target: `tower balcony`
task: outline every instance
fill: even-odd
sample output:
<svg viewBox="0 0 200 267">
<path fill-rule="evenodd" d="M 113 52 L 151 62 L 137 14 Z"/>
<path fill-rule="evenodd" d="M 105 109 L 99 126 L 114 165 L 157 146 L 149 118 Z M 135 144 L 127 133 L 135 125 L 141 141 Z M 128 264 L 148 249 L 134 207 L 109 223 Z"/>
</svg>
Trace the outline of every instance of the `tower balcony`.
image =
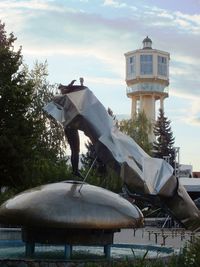
<svg viewBox="0 0 200 267">
<path fill-rule="evenodd" d="M 167 86 L 163 84 L 156 83 L 144 82 L 145 83 L 140 83 L 129 86 L 127 86 L 126 91 L 128 97 L 131 97 L 132 95 L 143 94 L 151 94 L 155 93 L 163 95 L 165 95 L 167 98 L 169 90 L 168 86 Z"/>
</svg>

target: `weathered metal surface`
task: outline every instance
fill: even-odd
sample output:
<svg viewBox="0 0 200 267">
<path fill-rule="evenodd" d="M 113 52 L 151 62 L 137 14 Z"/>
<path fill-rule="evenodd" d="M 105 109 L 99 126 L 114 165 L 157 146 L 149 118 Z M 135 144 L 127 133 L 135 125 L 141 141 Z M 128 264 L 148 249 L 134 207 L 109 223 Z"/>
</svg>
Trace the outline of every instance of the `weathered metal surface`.
<svg viewBox="0 0 200 267">
<path fill-rule="evenodd" d="M 140 210 L 122 197 L 105 189 L 87 184 L 83 184 L 81 191 L 79 190 L 82 183 L 70 181 L 72 182 L 64 182 L 49 184 L 31 189 L 20 194 L 4 203 L 0 208 L 0 223 L 19 225 L 32 228 L 37 227 L 55 228 L 88 229 L 115 229 L 140 227 L 143 223 L 143 216 Z"/>
<path fill-rule="evenodd" d="M 183 187 L 173 175 L 173 169 L 164 159 L 153 158 L 146 154 L 137 144 L 133 139 L 120 132 L 114 124 L 112 119 L 108 114 L 106 110 L 103 106 L 89 89 L 84 86 L 84 90 L 78 90 L 81 88 L 74 86 L 74 91 L 63 95 L 56 96 L 44 109 L 65 127 L 68 127 L 81 130 L 88 136 L 95 145 L 97 154 L 105 163 L 110 165 L 121 177 L 124 182 L 132 193 L 136 193 L 159 197 L 162 203 L 183 225 L 192 230 L 200 230 L 200 212 Z"/>
</svg>

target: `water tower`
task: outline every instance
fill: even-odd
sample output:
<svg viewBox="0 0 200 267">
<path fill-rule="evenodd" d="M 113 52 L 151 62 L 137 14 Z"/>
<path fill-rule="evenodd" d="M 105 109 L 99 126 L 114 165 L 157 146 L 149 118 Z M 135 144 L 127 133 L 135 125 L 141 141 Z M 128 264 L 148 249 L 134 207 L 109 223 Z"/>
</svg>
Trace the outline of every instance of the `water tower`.
<svg viewBox="0 0 200 267">
<path fill-rule="evenodd" d="M 156 101 L 159 100 L 160 102 L 160 108 L 164 109 L 164 99 L 168 96 L 169 74 L 169 64 L 170 54 L 167 52 L 155 49 L 152 49 L 152 43 L 151 39 L 147 36 L 143 41 L 143 48 L 132 51 L 125 53 L 126 63 L 126 76 L 127 92 L 127 96 L 132 99 L 131 117 L 133 118 L 139 112 L 144 111 L 147 117 L 151 123 L 154 123 L 156 118 Z M 151 141 L 154 139 L 152 131 L 149 135 Z"/>
</svg>

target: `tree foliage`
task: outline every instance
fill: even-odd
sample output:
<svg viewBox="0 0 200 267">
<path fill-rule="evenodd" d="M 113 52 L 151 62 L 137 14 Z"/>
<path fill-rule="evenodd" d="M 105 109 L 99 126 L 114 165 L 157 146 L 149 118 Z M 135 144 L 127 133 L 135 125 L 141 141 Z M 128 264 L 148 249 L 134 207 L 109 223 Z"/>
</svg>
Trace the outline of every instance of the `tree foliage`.
<svg viewBox="0 0 200 267">
<path fill-rule="evenodd" d="M 51 101 L 55 93 L 56 88 L 54 85 L 50 85 L 47 79 L 48 75 L 47 68 L 47 63 L 40 63 L 36 62 L 34 67 L 28 75 L 32 82 L 34 86 L 34 90 L 33 94 L 32 103 L 30 109 L 31 116 L 33 120 L 35 131 L 36 136 L 35 141 L 37 142 L 38 152 L 45 154 L 48 149 L 49 157 L 52 157 L 52 159 L 56 159 L 63 158 L 65 154 L 66 146 L 64 135 L 63 127 L 59 124 L 55 120 L 44 113 L 43 108 L 47 103 Z"/>
<path fill-rule="evenodd" d="M 87 150 L 86 154 L 82 154 L 81 158 L 82 168 L 84 175 L 87 175 L 88 171 L 90 171 L 87 180 L 87 182 L 95 185 L 100 186 L 115 192 L 121 192 L 122 185 L 122 181 L 118 175 L 116 175 L 115 171 L 105 164 L 103 162 L 98 156 L 96 153 L 94 145 L 89 141 L 85 144 Z M 90 169 L 91 167 L 92 165 L 92 169 Z"/>
<path fill-rule="evenodd" d="M 58 124 L 55 120 L 44 113 L 43 108 L 48 102 L 52 99 L 56 89 L 54 85 L 50 85 L 47 79 L 48 75 L 47 66 L 47 62 L 41 63 L 36 62 L 32 70 L 27 72 L 28 79 L 32 81 L 33 87 L 32 102 L 29 111 L 33 122 L 33 126 L 34 130 L 32 134 L 32 145 L 33 149 L 32 158 L 32 162 L 33 162 L 31 174 L 31 179 L 29 174 L 29 185 L 31 180 L 32 181 L 33 184 L 37 183 L 54 181 L 65 178 L 67 169 L 66 162 L 65 154 L 66 146 L 66 141 L 64 136 L 64 132 L 62 126 Z"/>
<path fill-rule="evenodd" d="M 27 81 L 25 71 L 20 68 L 22 62 L 21 47 L 18 51 L 14 51 L 14 43 L 16 39 L 12 33 L 7 38 L 5 29 L 5 25 L 0 23 L 0 140 L 1 162 L 0 160 L 1 185 L 16 185 L 22 183 L 22 173 L 24 168 L 25 160 L 31 153 L 30 138 L 33 128 L 29 112 L 28 112 L 32 99 L 33 87 L 31 81 Z"/>
<path fill-rule="evenodd" d="M 57 125 L 55 121 L 47 117 L 42 110 L 43 106 L 52 98 L 54 88 L 47 82 L 47 65 L 36 63 L 32 71 L 30 73 L 27 67 L 23 67 L 23 59 L 20 47 L 16 52 L 14 48 L 14 43 L 16 39 L 12 33 L 8 37 L 5 29 L 5 25 L 0 22 L 0 149 L 1 153 L 0 168 L 1 177 L 0 182 L 0 187 L 5 186 L 19 188 L 25 188 L 47 181 L 51 181 L 59 179 L 63 179 L 67 175 L 66 166 L 64 158 L 64 140 L 63 129 Z"/>
<path fill-rule="evenodd" d="M 174 153 L 174 145 L 175 139 L 173 136 L 173 132 L 172 132 L 170 124 L 171 122 L 164 114 L 163 108 L 159 110 L 159 115 L 154 127 L 154 134 L 156 138 L 156 140 L 157 141 L 153 142 L 153 146 L 154 156 L 158 158 L 170 157 L 169 158 L 169 163 L 174 167 L 175 156 Z"/>
<path fill-rule="evenodd" d="M 85 154 L 82 154 L 81 159 L 82 166 L 85 167 L 83 168 L 88 170 L 93 164 L 93 169 L 97 170 L 95 171 L 102 175 L 105 175 L 106 171 L 106 167 L 104 163 L 99 159 L 97 154 L 96 153 L 95 148 L 91 141 L 87 141 L 85 144 L 87 151 Z"/>
<path fill-rule="evenodd" d="M 135 140 L 135 141 L 143 150 L 149 154 L 151 154 L 152 145 L 150 141 L 149 140 L 148 135 L 151 130 L 152 127 L 150 122 L 148 120 L 145 113 L 144 112 L 140 112 L 137 116 L 132 119 L 126 120 L 121 120 L 118 124 L 118 126 L 120 130 L 121 131 Z"/>
</svg>

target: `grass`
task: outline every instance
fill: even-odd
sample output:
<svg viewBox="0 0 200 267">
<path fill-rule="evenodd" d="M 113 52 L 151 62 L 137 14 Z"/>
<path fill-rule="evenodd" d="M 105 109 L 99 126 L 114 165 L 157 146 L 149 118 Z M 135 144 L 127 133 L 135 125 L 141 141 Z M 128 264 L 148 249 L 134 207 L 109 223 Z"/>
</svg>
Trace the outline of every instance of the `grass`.
<svg viewBox="0 0 200 267">
<path fill-rule="evenodd" d="M 188 243 L 183 249 L 179 255 L 172 255 L 171 257 L 151 259 L 146 259 L 146 257 L 148 253 L 148 250 L 144 255 L 141 259 L 136 258 L 133 260 L 126 259 L 125 261 L 121 261 L 99 262 L 93 262 L 87 263 L 83 266 L 86 267 L 199 267 L 200 265 L 200 238 L 196 238 L 192 243 Z"/>
</svg>

